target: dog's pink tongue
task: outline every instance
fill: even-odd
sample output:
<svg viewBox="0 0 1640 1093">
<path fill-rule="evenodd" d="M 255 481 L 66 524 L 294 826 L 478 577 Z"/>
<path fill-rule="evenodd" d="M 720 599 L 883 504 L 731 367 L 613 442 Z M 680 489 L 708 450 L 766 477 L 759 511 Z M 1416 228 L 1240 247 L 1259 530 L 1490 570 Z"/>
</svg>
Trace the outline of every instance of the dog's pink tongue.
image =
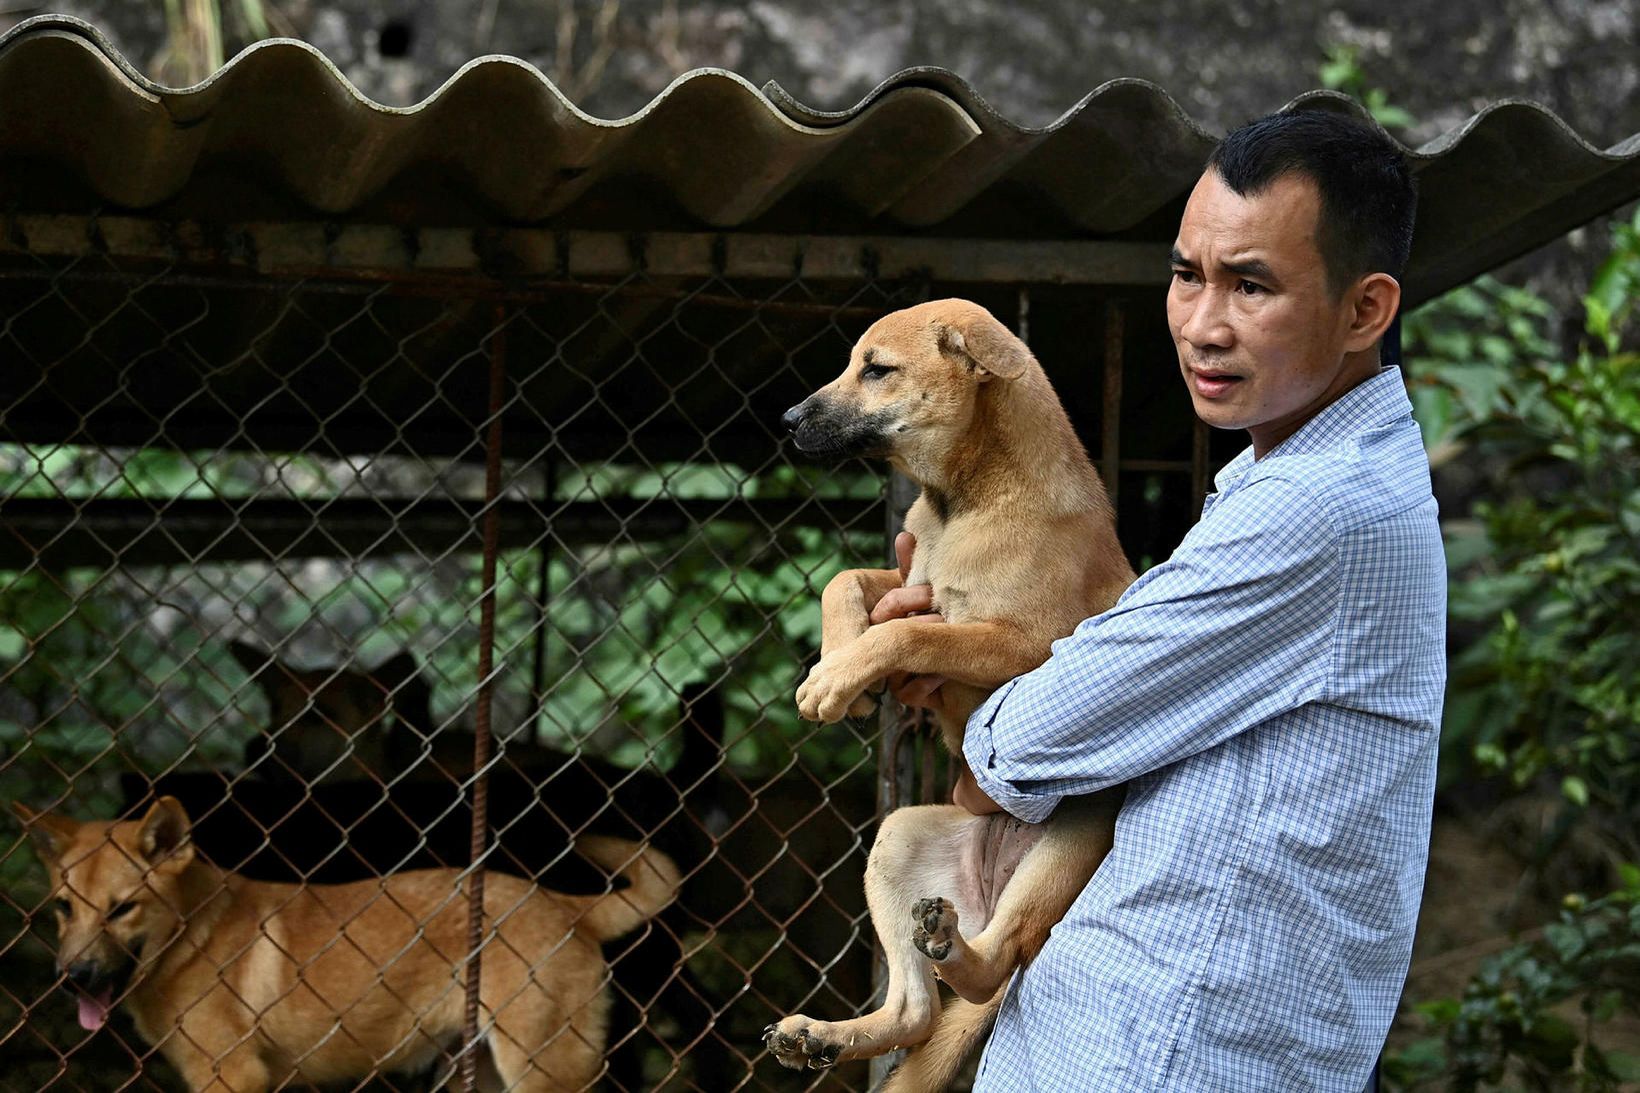
<svg viewBox="0 0 1640 1093">
<path fill-rule="evenodd" d="M 105 989 L 94 998 L 81 994 L 78 1000 L 78 1019 L 82 1028 L 91 1031 L 99 1029 L 106 1023 L 111 1003 L 111 989 Z"/>
</svg>

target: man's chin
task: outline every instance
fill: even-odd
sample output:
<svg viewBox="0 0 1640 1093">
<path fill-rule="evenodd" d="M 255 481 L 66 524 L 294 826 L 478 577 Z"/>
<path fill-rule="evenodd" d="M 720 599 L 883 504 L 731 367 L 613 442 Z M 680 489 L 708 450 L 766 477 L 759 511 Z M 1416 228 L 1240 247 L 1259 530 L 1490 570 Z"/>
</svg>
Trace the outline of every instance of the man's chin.
<svg viewBox="0 0 1640 1093">
<path fill-rule="evenodd" d="M 1225 399 L 1207 399 L 1192 393 L 1192 405 L 1197 417 L 1205 424 L 1213 428 L 1225 430 L 1240 430 L 1248 427 L 1247 416 L 1239 408 L 1228 404 Z"/>
</svg>

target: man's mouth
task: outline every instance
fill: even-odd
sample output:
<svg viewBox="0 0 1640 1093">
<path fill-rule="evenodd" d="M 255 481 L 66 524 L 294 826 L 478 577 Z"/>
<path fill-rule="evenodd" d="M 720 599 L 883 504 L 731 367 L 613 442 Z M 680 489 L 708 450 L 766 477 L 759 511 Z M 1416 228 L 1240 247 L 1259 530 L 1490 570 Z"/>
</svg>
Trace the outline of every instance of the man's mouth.
<svg viewBox="0 0 1640 1093">
<path fill-rule="evenodd" d="M 1220 398 L 1245 379 L 1237 374 L 1212 370 L 1203 370 L 1192 368 L 1190 372 L 1190 380 L 1193 390 L 1202 397 L 1209 399 Z"/>
</svg>

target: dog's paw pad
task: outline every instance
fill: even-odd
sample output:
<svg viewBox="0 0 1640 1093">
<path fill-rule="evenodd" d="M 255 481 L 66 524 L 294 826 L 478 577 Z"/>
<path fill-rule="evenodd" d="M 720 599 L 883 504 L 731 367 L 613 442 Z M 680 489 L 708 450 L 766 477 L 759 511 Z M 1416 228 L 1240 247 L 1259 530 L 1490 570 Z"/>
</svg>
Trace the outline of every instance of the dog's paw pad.
<svg viewBox="0 0 1640 1093">
<path fill-rule="evenodd" d="M 843 1046 L 839 1041 L 823 1041 L 818 1039 L 811 1033 L 806 1031 L 803 1036 L 806 1048 L 810 1052 L 808 1062 L 809 1069 L 825 1069 L 835 1065 Z"/>
<path fill-rule="evenodd" d="M 781 1065 L 790 1069 L 825 1069 L 835 1064 L 843 1047 L 842 1042 L 826 1038 L 819 1031 L 819 1024 L 797 1014 L 765 1027 L 762 1038 L 767 1049 Z"/>
<path fill-rule="evenodd" d="M 852 702 L 847 711 L 849 717 L 856 718 L 862 718 L 870 716 L 878 706 L 875 698 L 869 695 L 862 695 Z"/>
<path fill-rule="evenodd" d="M 957 936 L 958 918 L 956 909 L 950 901 L 936 897 L 917 900 L 912 907 L 912 918 L 916 924 L 912 939 L 917 949 L 936 962 L 946 960 L 950 955 L 953 945 L 953 939 Z"/>
</svg>

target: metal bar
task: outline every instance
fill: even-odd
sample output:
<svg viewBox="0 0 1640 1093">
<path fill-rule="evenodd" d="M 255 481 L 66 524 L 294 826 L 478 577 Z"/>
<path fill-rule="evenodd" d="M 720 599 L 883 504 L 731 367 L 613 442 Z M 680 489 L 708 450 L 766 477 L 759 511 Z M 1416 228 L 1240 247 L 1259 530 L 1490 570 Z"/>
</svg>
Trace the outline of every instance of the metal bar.
<svg viewBox="0 0 1640 1093">
<path fill-rule="evenodd" d="M 1192 514 L 1193 518 L 1199 518 L 1210 481 L 1209 453 L 1210 449 L 1210 429 L 1206 423 L 1198 419 L 1194 422 L 1192 438 L 1191 480 Z"/>
<path fill-rule="evenodd" d="M 915 801 L 918 777 L 917 750 L 923 719 L 921 711 L 902 706 L 889 691 L 885 690 L 878 717 L 878 810 L 880 817 Z M 898 471 L 891 473 L 887 488 L 887 509 L 884 526 L 888 559 L 894 564 L 894 540 L 904 524 L 905 514 L 920 493 L 920 486 Z M 880 942 L 874 941 L 872 973 L 873 1004 L 880 1004 L 886 996 L 888 968 Z M 903 1052 L 897 1051 L 870 1060 L 869 1069 L 871 1089 L 878 1088 L 891 1070 L 903 1057 Z"/>
<path fill-rule="evenodd" d="M 543 535 L 537 546 L 539 557 L 535 617 L 536 629 L 532 653 L 531 688 L 532 707 L 538 730 L 541 707 L 545 696 L 548 630 L 548 609 L 551 592 L 550 569 L 553 541 Z M 556 463 L 550 458 L 543 458 L 542 509 L 549 509 L 553 507 L 556 481 Z"/>
<path fill-rule="evenodd" d="M 157 433 L 147 408 L 122 399 L 106 399 L 107 405 L 81 413 L 66 413 L 63 400 L 41 393 L 13 403 L 3 424 L 6 441 L 47 444 L 87 444 L 102 448 L 253 451 L 265 454 L 315 451 L 316 427 L 313 415 L 302 418 L 295 409 L 282 419 L 244 425 L 234 411 L 176 419 Z M 401 420 L 381 412 L 362 410 L 356 414 L 340 412 L 327 420 L 325 456 L 353 455 L 469 458 L 473 453 L 470 432 L 462 432 L 459 412 L 439 413 L 407 435 Z M 528 459 L 550 444 L 561 458 L 574 463 L 618 462 L 632 456 L 628 428 L 609 426 L 607 416 L 597 425 L 551 428 L 550 418 L 563 407 L 521 402 L 504 437 L 505 457 Z M 663 420 L 650 426 L 644 437 L 643 457 L 650 462 L 708 460 L 720 453 L 774 452 L 778 446 L 767 429 L 741 413 L 713 434 L 709 451 L 698 437 Z M 4 371 L 8 361 L 0 360 L 0 379 L 28 384 L 37 381 L 42 372 Z M 260 389 L 222 396 L 244 406 L 262 397 Z M 109 370 L 107 390 L 124 381 Z M 745 382 L 766 383 L 767 376 L 759 373 Z M 873 318 L 891 309 L 868 309 Z"/>
<path fill-rule="evenodd" d="M 491 750 L 491 705 L 493 685 L 496 577 L 500 521 L 496 502 L 500 494 L 502 415 L 505 381 L 505 307 L 496 307 L 496 324 L 489 343 L 489 420 L 485 444 L 486 465 L 478 661 L 478 690 L 474 721 L 473 767 L 474 775 L 468 892 L 468 957 L 465 980 L 465 1012 L 461 1066 L 463 1093 L 475 1093 L 477 1086 L 478 1036 L 482 950 L 484 935 L 484 863 L 488 838 L 488 768 Z"/>
<path fill-rule="evenodd" d="M 1167 244 L 1125 241 L 972 239 L 884 236 L 781 235 L 761 233 L 655 232 L 637 236 L 623 232 L 555 231 L 527 228 L 421 228 L 395 225 L 310 222 L 248 222 L 222 225 L 122 216 L 19 214 L 8 219 L 0 253 L 71 257 L 94 254 L 160 262 L 233 267 L 271 275 L 290 275 L 398 272 L 417 275 L 462 274 L 527 278 L 543 275 L 596 278 L 632 272 L 635 240 L 640 243 L 646 270 L 653 276 L 713 276 L 787 280 L 799 269 L 806 280 L 858 281 L 917 276 L 948 282 L 1160 285 L 1168 279 Z"/>
<path fill-rule="evenodd" d="M 546 513 L 530 501 L 502 502 L 489 506 L 451 499 L 344 499 L 340 500 L 103 498 L 79 501 L 62 498 L 7 499 L 0 503 L 0 570 L 18 570 L 36 564 L 49 568 L 177 565 L 299 557 L 365 558 L 399 553 L 435 558 L 447 552 L 482 550 L 481 536 L 473 531 L 481 516 L 494 513 L 499 523 L 498 546 L 502 549 L 533 548 L 548 531 L 565 547 L 680 535 L 713 521 L 749 524 L 775 532 L 794 527 L 867 527 L 884 503 L 877 499 L 649 499 L 621 497 L 565 503 Z"/>
<path fill-rule="evenodd" d="M 474 300 L 521 305 L 549 303 L 566 294 L 619 298 L 647 298 L 664 303 L 687 300 L 691 306 L 737 311 L 831 318 L 876 318 L 894 309 L 890 306 L 833 305 L 699 292 L 683 288 L 656 288 L 647 283 L 615 283 L 632 271 L 595 280 L 532 278 L 523 286 L 481 275 L 410 274 L 382 271 L 311 267 L 260 277 L 252 271 L 233 275 L 167 272 L 163 280 L 164 287 L 287 293 L 299 285 L 304 291 L 341 295 L 387 295 L 438 300 Z M 0 270 L 0 280 L 62 280 L 83 283 L 109 283 L 138 287 L 154 281 L 153 270 L 76 270 L 65 276 L 61 267 L 33 266 Z"/>
<path fill-rule="evenodd" d="M 1113 510 L 1117 506 L 1122 465 L 1120 458 L 1121 408 L 1124 364 L 1123 359 L 1124 315 L 1120 304 L 1113 300 L 1107 303 L 1105 313 L 1103 408 L 1101 422 L 1102 453 L 1101 469 Z"/>
</svg>

